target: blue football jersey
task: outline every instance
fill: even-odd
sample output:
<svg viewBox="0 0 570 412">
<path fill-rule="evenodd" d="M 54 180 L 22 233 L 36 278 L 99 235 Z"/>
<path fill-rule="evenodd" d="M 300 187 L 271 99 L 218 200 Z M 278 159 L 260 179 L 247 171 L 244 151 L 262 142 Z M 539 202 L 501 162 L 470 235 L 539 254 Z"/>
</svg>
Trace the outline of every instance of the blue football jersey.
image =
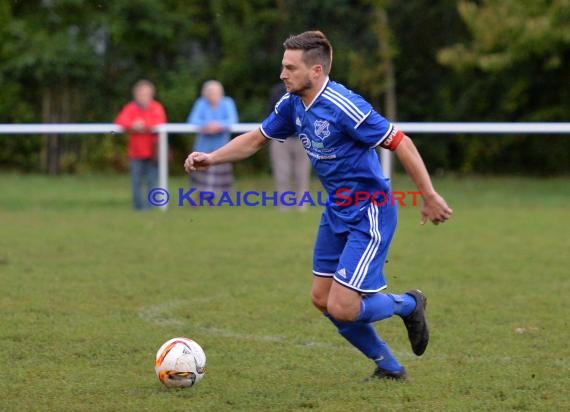
<svg viewBox="0 0 570 412">
<path fill-rule="evenodd" d="M 324 86 L 310 105 L 306 108 L 300 96 L 287 93 L 278 101 L 273 112 L 261 124 L 261 133 L 270 139 L 283 140 L 295 135 L 300 139 L 323 186 L 329 195 L 329 209 L 337 216 L 346 222 L 359 220 L 365 211 L 371 199 L 348 202 L 347 195 L 353 198 L 358 192 L 371 194 L 380 192 L 389 197 L 389 183 L 383 174 L 378 156 L 374 148 L 396 132 L 394 126 L 374 110 L 365 99 L 338 83 L 327 79 Z M 379 203 L 385 199 L 381 196 L 376 196 Z"/>
</svg>

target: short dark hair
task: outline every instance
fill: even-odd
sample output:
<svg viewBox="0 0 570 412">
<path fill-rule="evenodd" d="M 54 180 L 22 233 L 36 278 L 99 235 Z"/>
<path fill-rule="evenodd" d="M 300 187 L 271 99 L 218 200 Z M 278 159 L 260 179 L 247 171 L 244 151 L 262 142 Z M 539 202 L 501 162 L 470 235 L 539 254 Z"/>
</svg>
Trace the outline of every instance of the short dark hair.
<svg viewBox="0 0 570 412">
<path fill-rule="evenodd" d="M 291 35 L 283 44 L 285 50 L 303 50 L 303 61 L 309 67 L 316 64 L 320 64 L 327 75 L 330 73 L 332 60 L 332 46 L 324 34 L 320 31 L 307 31 L 296 35 Z"/>
</svg>

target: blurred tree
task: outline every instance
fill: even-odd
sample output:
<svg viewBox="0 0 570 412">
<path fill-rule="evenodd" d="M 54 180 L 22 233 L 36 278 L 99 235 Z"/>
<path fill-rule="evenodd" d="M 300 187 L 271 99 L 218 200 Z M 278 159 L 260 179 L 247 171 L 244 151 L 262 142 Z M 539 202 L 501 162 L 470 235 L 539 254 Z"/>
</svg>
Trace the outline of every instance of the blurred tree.
<svg viewBox="0 0 570 412">
<path fill-rule="evenodd" d="M 389 117 L 395 118 L 396 90 L 398 97 L 398 119 L 408 121 L 566 120 L 570 105 L 569 24 L 569 0 L 503 1 L 412 0 L 397 2 L 386 0 L 215 0 L 207 1 L 151 0 L 100 0 L 14 0 L 0 2 L 0 80 L 2 87 L 0 122 L 62 121 L 109 122 L 131 97 L 131 85 L 142 76 L 153 81 L 171 122 L 183 122 L 205 79 L 216 78 L 223 82 L 229 95 L 235 97 L 242 121 L 261 121 L 269 89 L 279 78 L 283 41 L 288 35 L 310 29 L 322 29 L 334 44 L 335 56 L 331 77 L 358 91 Z M 549 150 L 541 144 L 545 137 L 501 137 L 497 139 L 414 135 L 431 170 L 568 172 L 569 139 L 549 137 Z M 37 170 L 51 147 L 50 166 L 56 172 L 58 164 L 64 171 L 123 169 L 125 165 L 125 137 L 108 135 L 89 138 L 65 137 L 40 140 L 36 137 L 0 138 L 0 168 L 13 167 L 25 170 Z M 174 153 L 173 170 L 182 172 L 179 163 L 191 145 L 187 136 L 171 136 Z M 263 153 L 239 168 L 267 171 L 267 156 Z"/>
<path fill-rule="evenodd" d="M 176 0 L 164 1 L 145 0 L 135 3 L 125 0 L 110 2 L 96 2 L 87 0 L 35 1 L 2 3 L 1 17 L 8 24 L 2 25 L 0 55 L 4 62 L 0 70 L 0 76 L 13 88 L 21 87 L 22 92 L 17 100 L 27 102 L 33 115 L 26 118 L 14 115 L 13 121 L 67 122 L 74 121 L 111 121 L 122 105 L 131 98 L 130 89 L 133 83 L 142 76 L 157 82 L 157 89 L 177 103 L 172 110 L 181 116 L 195 95 L 193 91 L 197 83 L 187 74 L 208 65 L 196 50 L 195 42 L 208 38 L 210 32 L 208 9 L 202 3 L 186 4 Z M 50 136 L 45 139 L 44 153 L 49 173 L 57 173 L 62 163 L 75 169 L 80 161 L 105 158 L 112 160 L 117 153 L 125 152 L 116 146 L 124 147 L 124 140 L 110 135 L 96 140 Z M 180 94 L 185 94 L 184 109 L 181 109 Z M 63 150 L 63 159 L 58 158 Z"/>
<path fill-rule="evenodd" d="M 404 2 L 391 2 L 388 12 L 394 41 L 393 47 L 397 48 L 394 57 L 396 70 L 398 105 L 398 119 L 402 121 L 459 121 L 472 119 L 474 98 L 464 103 L 465 96 L 477 95 L 466 91 L 477 79 L 465 77 L 439 64 L 436 59 L 438 50 L 447 45 L 466 39 L 467 33 L 456 9 L 456 0 L 442 0 L 435 2 L 428 0 L 412 0 Z M 457 170 L 461 165 L 464 143 L 451 136 L 439 136 L 418 134 L 412 136 L 422 153 L 430 170 Z M 477 87 L 473 85 L 473 90 L 478 91 Z"/>
<path fill-rule="evenodd" d="M 383 113 L 395 121 L 396 115 L 395 80 L 394 65 L 393 61 L 396 53 L 396 47 L 388 22 L 387 6 L 390 1 L 362 0 L 361 4 L 369 10 L 363 25 L 366 29 L 363 34 L 363 40 L 359 46 L 352 49 L 350 53 L 350 68 L 348 82 L 379 107 L 381 97 L 385 96 Z"/>
<path fill-rule="evenodd" d="M 479 89 L 473 95 L 481 104 L 481 113 L 477 113 L 477 106 L 474 105 L 476 118 L 483 120 L 534 121 L 567 121 L 570 110 L 570 68 L 568 61 L 570 54 L 570 0 L 565 0 L 524 2 L 511 0 L 484 0 L 479 2 L 463 1 L 458 2 L 458 10 L 470 33 L 471 40 L 458 43 L 442 49 L 438 54 L 439 62 L 453 68 L 463 78 L 477 77 Z M 485 139 L 473 140 L 470 144 L 462 168 L 467 171 L 532 171 L 545 174 L 570 170 L 570 141 L 559 137 L 511 136 L 490 142 Z M 543 145 L 542 139 L 548 139 L 551 144 Z M 562 159 L 560 153 L 566 154 Z"/>
<path fill-rule="evenodd" d="M 76 119 L 82 104 L 78 86 L 91 77 L 96 76 L 101 67 L 95 49 L 97 22 L 100 14 L 92 2 L 68 1 L 53 2 L 45 1 L 13 2 L 2 9 L 8 24 L 2 29 L 4 38 L 0 47 L 0 53 L 4 61 L 1 71 L 4 78 L 9 80 L 9 85 L 18 84 L 22 88 L 23 96 L 35 110 L 34 120 L 46 122 L 68 122 Z M 46 140 L 45 151 L 48 170 L 54 175 L 59 170 L 60 137 L 51 135 Z"/>
<path fill-rule="evenodd" d="M 26 93 L 25 84 L 18 82 L 12 81 L 4 68 L 4 62 L 7 62 L 10 57 L 2 45 L 5 45 L 9 40 L 10 34 L 8 29 L 12 21 L 12 14 L 10 2 L 0 2 L 0 63 L 0 86 L 2 90 L 2 97 L 0 100 L 0 122 L 18 122 L 25 121 L 29 122 L 34 120 L 34 109 L 24 97 Z M 20 136 L 16 138 L 0 136 L 0 165 L 7 167 L 18 167 L 27 170 L 37 170 L 39 162 L 39 153 L 41 149 L 41 145 L 37 138 L 26 136 Z"/>
<path fill-rule="evenodd" d="M 525 2 L 510 0 L 486 0 L 475 2 L 462 0 L 458 4 L 458 9 L 473 38 L 470 44 L 459 43 L 442 50 L 438 57 L 442 63 L 458 68 L 477 67 L 488 72 L 498 72 L 524 63 L 535 58 L 540 60 L 545 70 L 554 70 L 561 67 L 565 52 L 570 44 L 570 0 L 536 0 L 532 2 Z"/>
<path fill-rule="evenodd" d="M 464 72 L 476 70 L 508 81 L 508 88 L 500 88 L 505 91 L 499 97 L 499 111 L 514 119 L 523 120 L 541 119 L 548 120 L 565 120 L 570 107 L 570 99 L 568 87 L 558 87 L 566 84 L 570 74 L 568 62 L 570 51 L 570 0 L 524 2 L 509 0 L 487 0 L 479 4 L 466 1 L 459 2 L 458 7 L 459 12 L 466 24 L 472 37 L 470 42 L 457 43 L 440 51 L 437 59 L 443 64 Z"/>
<path fill-rule="evenodd" d="M 169 122 L 184 122 L 192 104 L 199 93 L 201 82 L 209 75 L 205 74 L 217 63 L 213 53 L 217 47 L 214 37 L 216 33 L 211 24 L 213 17 L 209 2 L 169 0 L 143 0 L 135 2 L 128 0 L 116 0 L 107 4 L 106 17 L 103 29 L 106 41 L 106 49 L 104 55 L 104 80 L 101 84 L 101 91 L 95 95 L 98 100 L 96 107 L 104 112 L 97 113 L 98 117 L 111 122 L 120 109 L 131 97 L 131 87 L 139 78 L 146 78 L 154 82 L 157 88 L 157 99 L 163 103 Z M 125 137 L 106 137 L 111 140 L 105 151 L 98 154 L 101 159 L 112 157 L 115 167 L 126 168 Z M 172 136 L 170 142 L 174 155 L 174 163 L 177 167 L 189 146 L 186 136 Z"/>
</svg>

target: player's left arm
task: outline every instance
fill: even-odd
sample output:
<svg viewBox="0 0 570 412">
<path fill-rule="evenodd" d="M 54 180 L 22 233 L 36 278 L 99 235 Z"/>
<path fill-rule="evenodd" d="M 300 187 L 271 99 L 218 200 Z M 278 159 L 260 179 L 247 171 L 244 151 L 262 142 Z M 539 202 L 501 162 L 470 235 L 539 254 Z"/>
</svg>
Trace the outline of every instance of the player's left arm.
<svg viewBox="0 0 570 412">
<path fill-rule="evenodd" d="M 421 210 L 421 224 L 425 224 L 429 220 L 434 224 L 442 223 L 449 219 L 453 214 L 453 210 L 449 207 L 444 199 L 435 190 L 432 183 L 424 162 L 415 145 L 411 139 L 400 131 L 398 131 L 399 135 L 396 147 L 385 147 L 394 151 L 407 172 L 421 193 L 423 204 Z"/>
</svg>

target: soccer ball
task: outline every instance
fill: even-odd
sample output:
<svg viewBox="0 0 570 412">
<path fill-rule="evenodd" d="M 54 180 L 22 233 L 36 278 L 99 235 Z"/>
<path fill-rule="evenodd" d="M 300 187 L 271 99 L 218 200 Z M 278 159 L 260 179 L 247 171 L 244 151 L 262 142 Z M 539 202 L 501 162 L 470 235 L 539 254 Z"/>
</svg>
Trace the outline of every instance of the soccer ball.
<svg viewBox="0 0 570 412">
<path fill-rule="evenodd" d="M 157 352 L 155 363 L 155 370 L 158 378 L 167 388 L 187 388 L 197 384 L 204 376 L 206 369 L 206 357 L 204 351 L 198 343 L 190 339 L 182 337 L 178 337 L 169 340 L 162 345 Z"/>
</svg>

